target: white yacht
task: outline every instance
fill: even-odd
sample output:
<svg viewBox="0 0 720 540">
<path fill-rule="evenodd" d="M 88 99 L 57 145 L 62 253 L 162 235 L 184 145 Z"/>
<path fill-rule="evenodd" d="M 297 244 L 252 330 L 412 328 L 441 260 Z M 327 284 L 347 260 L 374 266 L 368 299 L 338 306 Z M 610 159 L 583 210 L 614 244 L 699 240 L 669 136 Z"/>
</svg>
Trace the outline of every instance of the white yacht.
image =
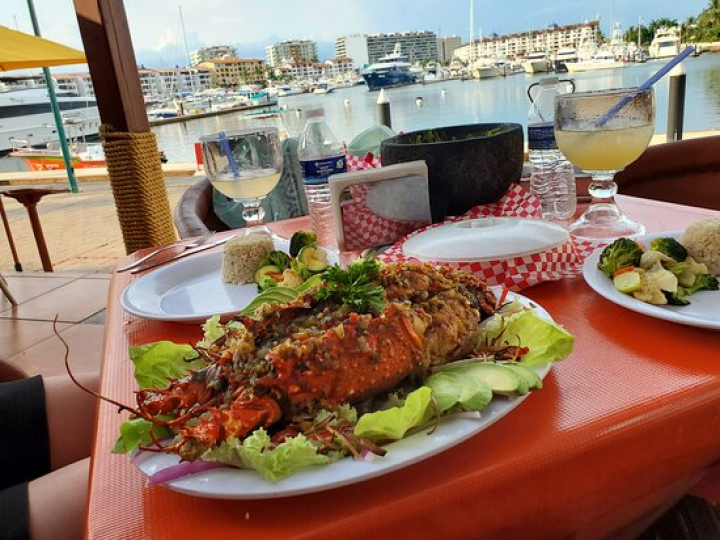
<svg viewBox="0 0 720 540">
<path fill-rule="evenodd" d="M 650 58 L 655 59 L 666 58 L 673 57 L 680 53 L 681 45 L 678 27 L 662 27 L 657 30 L 654 38 L 649 47 Z"/>
<path fill-rule="evenodd" d="M 313 94 L 327 94 L 333 92 L 335 87 L 331 84 L 326 82 L 322 82 L 317 85 L 313 91 Z"/>
<path fill-rule="evenodd" d="M 509 66 L 506 60 L 495 58 L 484 58 L 477 61 L 472 68 L 472 73 L 475 78 L 480 79 L 484 79 L 496 77 L 501 77 L 509 74 Z"/>
<path fill-rule="evenodd" d="M 27 88 L 14 90 L 0 82 L 0 153 L 13 149 L 13 140 L 21 140 L 30 146 L 43 146 L 58 140 L 55 122 L 47 90 L 43 88 Z M 66 136 L 71 137 L 80 137 L 97 134 L 100 124 L 99 111 L 94 97 L 81 97 L 55 88 L 59 107 L 66 126 Z M 72 127 L 67 128 L 66 120 L 71 120 Z"/>
<path fill-rule="evenodd" d="M 558 50 L 554 57 L 553 64 L 555 71 L 560 72 L 568 72 L 567 64 L 574 63 L 578 61 L 578 51 L 574 48 L 570 47 L 568 48 L 562 48 Z"/>
<path fill-rule="evenodd" d="M 416 75 L 411 70 L 411 65 L 408 60 L 408 56 L 402 54 L 400 43 L 396 43 L 393 53 L 388 54 L 380 58 L 366 69 L 362 75 L 366 82 L 370 91 L 379 90 L 383 88 L 390 88 L 405 85 L 417 83 Z"/>
<path fill-rule="evenodd" d="M 566 63 L 567 68 L 570 73 L 610 69 L 624 68 L 627 64 L 623 61 L 617 59 L 614 53 L 610 50 L 605 50 L 601 49 L 589 60 L 570 63 Z"/>
<path fill-rule="evenodd" d="M 541 73 L 550 71 L 551 65 L 546 53 L 541 51 L 536 51 L 528 54 L 522 65 L 526 73 L 532 74 L 535 73 Z"/>
</svg>

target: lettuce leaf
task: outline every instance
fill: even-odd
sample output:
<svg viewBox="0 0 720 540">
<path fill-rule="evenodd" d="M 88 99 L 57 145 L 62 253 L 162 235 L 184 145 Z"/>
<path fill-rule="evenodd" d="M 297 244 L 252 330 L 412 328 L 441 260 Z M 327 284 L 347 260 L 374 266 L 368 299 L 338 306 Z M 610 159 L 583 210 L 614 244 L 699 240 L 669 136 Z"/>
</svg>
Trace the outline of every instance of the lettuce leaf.
<svg viewBox="0 0 720 540">
<path fill-rule="evenodd" d="M 163 388 L 167 387 L 169 383 L 168 378 L 175 378 L 182 377 L 191 369 L 200 369 L 205 366 L 205 362 L 197 354 L 189 344 L 177 344 L 167 341 L 160 341 L 140 346 L 134 346 L 129 348 L 130 357 L 135 366 L 135 377 L 141 389 L 158 387 Z"/>
<path fill-rule="evenodd" d="M 403 405 L 385 410 L 366 414 L 360 417 L 354 432 L 356 436 L 376 440 L 400 440 L 410 428 L 421 425 L 430 420 L 434 413 L 434 407 L 432 403 L 432 390 L 428 387 L 421 387 L 408 395 Z"/>
<path fill-rule="evenodd" d="M 503 321 L 498 314 L 485 327 L 482 339 L 487 343 L 491 343 L 498 338 L 503 342 L 513 345 L 520 345 L 529 348 L 529 352 L 521 358 L 521 362 L 528 366 L 540 366 L 559 361 L 567 357 L 572 351 L 575 341 L 575 337 L 557 324 L 553 322 L 538 316 L 533 312 L 529 310 L 512 314 Z"/>
<path fill-rule="evenodd" d="M 267 480 L 271 482 L 276 482 L 291 475 L 298 469 L 314 465 L 322 465 L 336 461 L 341 458 L 342 454 L 338 452 L 327 455 L 319 454 L 315 445 L 301 434 L 286 440 L 273 449 L 269 449 L 271 440 L 265 429 L 258 429 L 253 434 L 242 441 L 234 437 L 227 440 L 217 447 L 206 451 L 201 458 L 206 461 L 214 461 L 241 468 L 250 468 L 256 470 Z"/>
<path fill-rule="evenodd" d="M 171 430 L 150 422 L 141 418 L 136 418 L 122 423 L 120 426 L 120 435 L 113 448 L 112 453 L 126 453 L 137 449 L 140 444 L 144 446 L 152 444 L 152 439 L 150 435 L 151 429 L 157 441 L 173 435 Z"/>
<path fill-rule="evenodd" d="M 226 330 L 235 327 L 242 327 L 242 323 L 238 321 L 231 321 L 224 325 L 220 324 L 220 315 L 216 315 L 209 318 L 202 326 L 204 334 L 202 340 L 197 343 L 197 347 L 207 349 L 214 342 L 224 335 Z"/>
</svg>

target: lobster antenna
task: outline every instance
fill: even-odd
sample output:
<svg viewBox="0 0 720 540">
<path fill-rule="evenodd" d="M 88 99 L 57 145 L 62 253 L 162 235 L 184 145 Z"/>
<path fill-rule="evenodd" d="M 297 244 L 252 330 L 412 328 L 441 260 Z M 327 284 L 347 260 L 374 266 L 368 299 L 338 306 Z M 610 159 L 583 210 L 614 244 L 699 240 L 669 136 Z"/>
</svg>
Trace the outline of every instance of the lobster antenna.
<svg viewBox="0 0 720 540">
<path fill-rule="evenodd" d="M 110 398 L 104 396 L 86 387 L 78 381 L 71 371 L 69 364 L 69 356 L 70 350 L 68 344 L 58 331 L 57 328 L 58 315 L 56 315 L 53 321 L 53 330 L 58 339 L 61 341 L 65 349 L 64 359 L 64 363 L 67 373 L 74 384 L 82 390 L 98 399 L 108 402 L 118 407 L 119 411 L 126 410 L 135 414 L 135 410 Z"/>
</svg>

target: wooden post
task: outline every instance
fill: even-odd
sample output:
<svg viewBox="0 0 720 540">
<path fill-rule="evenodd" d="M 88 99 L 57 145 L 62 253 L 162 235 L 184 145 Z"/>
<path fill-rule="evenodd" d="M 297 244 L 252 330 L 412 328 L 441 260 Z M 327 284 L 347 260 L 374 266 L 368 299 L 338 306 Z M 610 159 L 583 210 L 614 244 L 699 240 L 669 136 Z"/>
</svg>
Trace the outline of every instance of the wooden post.
<svg viewBox="0 0 720 540">
<path fill-rule="evenodd" d="M 126 132 L 146 132 L 150 130 L 135 57 L 126 16 L 122 0 L 74 0 L 75 8 L 91 75 L 102 122 L 111 126 L 117 131 Z"/>
<path fill-rule="evenodd" d="M 142 248 L 174 241 L 176 237 L 159 154 L 154 136 L 150 130 L 127 20 L 122 0 L 73 0 L 102 122 L 101 134 L 105 150 L 106 162 L 126 250 L 129 254 Z"/>
</svg>

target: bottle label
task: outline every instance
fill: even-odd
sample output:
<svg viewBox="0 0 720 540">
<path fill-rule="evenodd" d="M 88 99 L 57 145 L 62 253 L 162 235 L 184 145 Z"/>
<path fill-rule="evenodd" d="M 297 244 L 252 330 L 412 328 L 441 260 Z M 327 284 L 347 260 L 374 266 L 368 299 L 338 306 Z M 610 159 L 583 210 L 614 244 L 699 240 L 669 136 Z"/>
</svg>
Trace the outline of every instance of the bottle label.
<svg viewBox="0 0 720 540">
<path fill-rule="evenodd" d="M 528 126 L 528 150 L 553 150 L 557 149 L 557 146 L 554 133 L 554 127 L 553 123 L 548 122 L 546 123 L 532 124 Z"/>
<path fill-rule="evenodd" d="M 327 183 L 329 176 L 346 172 L 346 157 L 342 155 L 337 157 L 315 160 L 300 161 L 303 177 L 303 181 L 305 185 L 317 185 Z"/>
</svg>

